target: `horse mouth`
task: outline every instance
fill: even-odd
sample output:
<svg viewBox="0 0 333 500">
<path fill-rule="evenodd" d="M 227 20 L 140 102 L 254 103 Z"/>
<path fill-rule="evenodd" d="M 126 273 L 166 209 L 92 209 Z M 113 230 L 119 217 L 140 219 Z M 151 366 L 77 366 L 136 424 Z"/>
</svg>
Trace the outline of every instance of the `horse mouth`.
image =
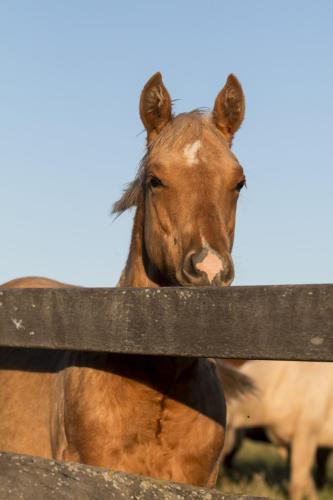
<svg viewBox="0 0 333 500">
<path fill-rule="evenodd" d="M 233 280 L 233 278 L 227 281 L 219 282 L 221 281 L 214 280 L 213 282 L 209 282 L 209 280 L 205 280 L 204 278 L 194 283 L 193 280 L 190 281 L 182 278 L 178 276 L 174 285 L 176 286 L 183 287 L 212 287 L 223 288 L 228 287 L 232 284 Z"/>
</svg>

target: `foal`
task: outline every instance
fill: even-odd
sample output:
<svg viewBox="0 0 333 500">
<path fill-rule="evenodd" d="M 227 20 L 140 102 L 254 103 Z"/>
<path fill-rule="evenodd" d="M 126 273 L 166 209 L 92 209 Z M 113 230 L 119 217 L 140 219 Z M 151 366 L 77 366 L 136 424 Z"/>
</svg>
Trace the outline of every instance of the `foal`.
<svg viewBox="0 0 333 500">
<path fill-rule="evenodd" d="M 206 359 L 143 356 L 11 349 L 3 348 L 0 352 L 0 449 L 59 459 L 69 460 L 198 485 L 215 485 L 224 439 L 226 410 L 224 398 L 213 363 Z M 141 94 L 140 115 L 147 132 L 147 151 L 136 177 L 114 207 L 114 213 L 120 213 L 132 206 L 136 207 L 129 257 L 119 283 L 120 287 L 149 287 L 199 285 L 227 286 L 232 282 L 234 274 L 231 252 L 233 242 L 237 199 L 245 181 L 243 170 L 230 149 L 233 136 L 241 124 L 244 113 L 244 96 L 238 80 L 231 74 L 216 100 L 212 114 L 195 111 L 174 117 L 169 94 L 158 72 L 146 84 Z M 43 278 L 24 278 L 4 284 L 4 288 L 25 287 L 61 287 L 65 285 Z"/>
</svg>

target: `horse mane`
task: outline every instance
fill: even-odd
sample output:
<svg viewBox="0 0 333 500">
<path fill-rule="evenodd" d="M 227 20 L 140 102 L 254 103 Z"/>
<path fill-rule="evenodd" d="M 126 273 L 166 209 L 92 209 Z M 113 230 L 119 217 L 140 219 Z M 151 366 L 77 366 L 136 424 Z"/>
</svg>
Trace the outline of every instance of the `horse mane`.
<svg viewBox="0 0 333 500">
<path fill-rule="evenodd" d="M 164 148 L 180 146 L 201 136 L 203 128 L 209 127 L 221 139 L 221 135 L 211 124 L 210 116 L 206 108 L 199 108 L 190 112 L 179 114 L 173 120 L 167 124 L 157 137 L 147 146 L 147 150 L 141 161 L 136 175 L 133 181 L 127 184 L 120 199 L 113 204 L 111 213 L 118 216 L 128 209 L 137 205 L 138 199 L 144 182 L 145 170 L 150 152 L 157 148 Z"/>
<path fill-rule="evenodd" d="M 139 164 L 139 168 L 135 177 L 133 181 L 128 183 L 125 187 L 122 194 L 121 198 L 114 203 L 112 207 L 111 213 L 119 216 L 125 211 L 130 208 L 137 205 L 138 199 L 143 185 L 146 160 L 147 152 Z"/>
</svg>

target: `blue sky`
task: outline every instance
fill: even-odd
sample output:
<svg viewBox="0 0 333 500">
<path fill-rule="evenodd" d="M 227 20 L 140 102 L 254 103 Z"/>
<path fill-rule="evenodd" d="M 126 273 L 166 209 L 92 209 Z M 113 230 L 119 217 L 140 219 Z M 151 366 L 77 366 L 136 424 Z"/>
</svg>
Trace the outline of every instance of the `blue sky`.
<svg viewBox="0 0 333 500">
<path fill-rule="evenodd" d="M 234 255 L 237 285 L 332 282 L 333 148 L 332 127 L 333 105 L 333 1 L 291 1 L 162 1 L 28 1 L 3 0 L 0 5 L 0 213 L 1 231 L 0 254 L 0 282 L 24 275 L 42 275 L 85 286 L 114 286 L 127 256 L 133 212 L 114 220 L 109 215 L 112 203 L 119 197 L 124 184 L 132 179 L 144 150 L 145 139 L 138 113 L 138 101 L 143 84 L 157 70 L 162 72 L 166 86 L 174 99 L 176 112 L 188 111 L 196 107 L 211 106 L 230 71 L 238 75 L 248 101 L 245 121 L 234 142 L 234 150 L 246 172 L 249 189 L 243 190 L 239 204 Z"/>
</svg>

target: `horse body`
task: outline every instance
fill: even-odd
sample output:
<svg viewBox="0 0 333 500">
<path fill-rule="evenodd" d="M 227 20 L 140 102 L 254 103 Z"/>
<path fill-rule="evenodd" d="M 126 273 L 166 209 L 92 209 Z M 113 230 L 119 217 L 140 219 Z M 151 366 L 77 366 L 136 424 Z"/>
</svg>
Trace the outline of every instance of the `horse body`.
<svg viewBox="0 0 333 500">
<path fill-rule="evenodd" d="M 164 479 L 201 485 L 213 485 L 216 479 L 224 440 L 226 410 L 224 397 L 214 364 L 208 360 L 172 357 L 132 356 L 127 355 L 7 349 L 0 350 L 0 449 L 103 466 Z M 142 91 L 140 106 L 141 117 L 147 131 L 148 148 L 137 177 L 115 206 L 115 211 L 120 212 L 134 205 L 136 209 L 129 256 L 118 286 L 151 287 L 177 285 L 229 285 L 233 277 L 233 267 L 230 254 L 234 235 L 236 205 L 239 192 L 245 181 L 243 171 L 230 149 L 232 137 L 242 121 L 244 110 L 244 101 L 241 88 L 235 77 L 231 76 L 217 98 L 212 117 L 196 112 L 172 117 L 171 100 L 160 75 L 156 73 Z M 5 284 L 4 288 L 47 287 L 67 287 L 61 283 L 43 278 L 22 278 Z"/>
<path fill-rule="evenodd" d="M 229 410 L 227 441 L 232 440 L 233 431 L 238 428 L 255 427 L 264 427 L 270 440 L 276 445 L 290 448 L 291 466 L 291 484 L 290 491 L 292 500 L 300 500 L 304 497 L 310 499 L 317 498 L 311 472 L 316 456 L 316 452 L 319 447 L 333 447 L 333 429 L 331 424 L 333 419 L 333 372 L 330 363 L 310 362 L 270 361 L 250 361 L 241 366 L 240 371 L 250 377 L 254 382 L 257 388 L 257 394 L 245 394 L 241 399 L 232 401 Z"/>
<path fill-rule="evenodd" d="M 184 482 L 196 481 L 201 484 L 209 482 L 209 471 L 205 465 L 204 460 L 212 465 L 217 462 L 223 440 L 223 430 L 225 419 L 225 408 L 222 394 L 214 379 L 214 372 L 208 362 L 188 362 L 175 359 L 159 360 L 158 365 L 152 357 L 139 357 L 105 354 L 48 352 L 33 350 L 27 352 L 14 350 L 2 350 L 0 361 L 3 370 L 1 374 L 0 449 L 62 460 L 69 460 Z M 195 400 L 187 395 L 194 394 L 195 385 L 204 387 Z M 217 405 L 213 410 L 211 403 L 213 397 L 217 398 Z"/>
</svg>

